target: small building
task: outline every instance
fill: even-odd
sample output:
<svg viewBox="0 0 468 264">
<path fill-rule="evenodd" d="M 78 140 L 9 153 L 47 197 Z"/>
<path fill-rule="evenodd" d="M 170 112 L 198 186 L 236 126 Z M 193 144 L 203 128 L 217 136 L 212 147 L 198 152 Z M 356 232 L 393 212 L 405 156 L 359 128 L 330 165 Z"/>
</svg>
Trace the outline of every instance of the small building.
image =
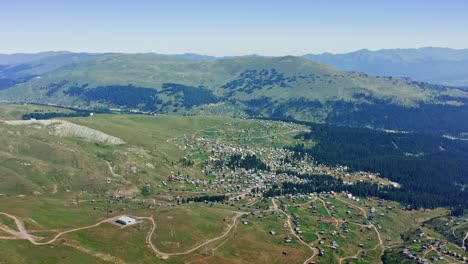
<svg viewBox="0 0 468 264">
<path fill-rule="evenodd" d="M 119 218 L 118 219 L 116 222 L 122 225 L 130 225 L 136 223 L 136 219 L 126 216 L 123 216 Z"/>
</svg>

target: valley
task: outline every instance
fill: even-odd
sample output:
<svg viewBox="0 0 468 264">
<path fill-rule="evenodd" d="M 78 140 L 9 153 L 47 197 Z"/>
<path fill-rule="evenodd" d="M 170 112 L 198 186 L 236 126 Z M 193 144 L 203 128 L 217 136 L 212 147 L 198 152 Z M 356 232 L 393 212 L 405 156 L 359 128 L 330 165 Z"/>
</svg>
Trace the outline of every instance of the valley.
<svg viewBox="0 0 468 264">
<path fill-rule="evenodd" d="M 468 215 L 451 216 L 449 206 L 431 209 L 407 208 L 408 204 L 363 194 L 376 186 L 397 191 L 408 187 L 408 183 L 392 181 L 377 171 L 361 171 L 342 163 L 325 163 L 316 158 L 324 154 L 315 149 L 328 140 L 316 132 L 341 128 L 277 121 L 209 116 L 145 115 L 111 113 L 80 117 L 58 118 L 65 121 L 13 121 L 22 115 L 32 113 L 70 111 L 59 108 L 30 105 L 2 105 L 0 110 L 3 121 L 0 125 L 2 138 L 0 175 L 3 182 L 0 191 L 0 254 L 4 262 L 59 262 L 78 263 L 84 260 L 94 263 L 259 263 L 349 263 L 416 263 L 417 258 L 439 263 L 453 263 L 467 257 L 463 249 Z M 136 224 L 123 228 L 107 223 L 124 215 L 142 220 Z M 54 133 L 57 123 L 83 127 L 71 133 Z M 118 145 L 95 136 L 97 132 L 120 140 Z M 316 189 L 309 191 L 300 186 L 312 183 Z M 432 151 L 432 147 L 420 141 L 425 152 Z M 388 137 L 382 132 L 375 132 L 374 137 Z M 449 144 L 446 151 L 456 151 Z M 310 151 L 298 151 L 298 146 Z M 297 186 L 296 191 L 291 191 L 290 186 Z"/>
</svg>

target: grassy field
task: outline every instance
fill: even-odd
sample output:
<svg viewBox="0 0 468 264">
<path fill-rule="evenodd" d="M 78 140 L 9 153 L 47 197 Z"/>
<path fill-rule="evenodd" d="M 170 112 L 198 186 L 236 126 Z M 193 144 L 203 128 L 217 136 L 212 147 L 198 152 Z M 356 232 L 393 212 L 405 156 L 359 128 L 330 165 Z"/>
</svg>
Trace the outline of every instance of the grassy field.
<svg viewBox="0 0 468 264">
<path fill-rule="evenodd" d="M 234 232 L 231 239 L 227 241 L 216 249 L 215 254 L 212 259 L 206 259 L 208 263 L 230 262 L 233 263 L 301 263 L 310 256 L 311 253 L 296 241 L 289 244 L 284 243 L 283 238 L 289 233 L 283 229 L 282 222 L 268 216 L 267 218 L 259 219 L 252 218 L 247 220 L 249 224 L 245 225 L 240 225 Z M 274 236 L 268 233 L 271 230 L 276 230 L 278 233 Z M 287 255 L 283 254 L 283 251 L 287 253 Z"/>
<path fill-rule="evenodd" d="M 423 223 L 423 226 L 431 229 L 436 231 L 446 237 L 452 242 L 460 246 L 461 247 L 464 238 L 468 231 L 468 222 L 462 220 L 456 217 L 449 217 L 444 216 L 440 217 L 434 218 Z M 468 245 L 468 241 L 464 243 Z"/>
<path fill-rule="evenodd" d="M 111 263 L 80 251 L 64 245 L 58 244 L 39 246 L 35 246 L 24 240 L 0 240 L 0 263 L 39 263 L 43 264 L 60 263 Z"/>
<path fill-rule="evenodd" d="M 74 139 L 51 136 L 47 129 L 38 127 L 10 126 L 0 125 L 0 164 L 0 178 L 2 182 L 0 193 L 7 194 L 29 194 L 52 193 L 69 190 L 73 191 L 98 189 L 105 181 L 105 177 L 110 174 L 103 160 L 98 155 L 106 149 L 104 147 Z"/>
<path fill-rule="evenodd" d="M 169 253 L 176 252 L 182 252 L 190 249 L 200 244 L 200 242 L 221 235 L 226 228 L 228 224 L 232 224 L 234 213 L 230 210 L 214 208 L 210 208 L 195 204 L 181 206 L 174 208 L 157 210 L 154 215 L 158 230 L 153 242 L 161 251 Z M 229 217 L 229 221 L 223 221 L 224 217 Z"/>
<path fill-rule="evenodd" d="M 82 201 L 79 205 L 75 204 L 77 200 L 74 194 L 59 194 L 39 197 L 35 196 L 30 196 L 20 197 L 16 196 L 8 197 L 0 197 L 0 211 L 12 214 L 21 218 L 28 229 L 41 230 L 62 230 L 78 226 L 82 226 L 92 224 L 106 216 L 105 212 L 94 210 L 92 205 L 87 201 Z"/>
<path fill-rule="evenodd" d="M 112 262 L 119 263 L 154 263 L 155 258 L 156 258 L 154 254 L 145 242 L 145 238 L 149 230 L 150 226 L 148 222 L 144 222 L 134 226 L 130 226 L 122 229 L 114 225 L 107 223 L 103 224 L 98 227 L 77 232 L 66 235 L 64 239 L 69 240 L 71 243 L 79 245 L 94 252 L 99 252 L 113 257 Z"/>
<path fill-rule="evenodd" d="M 29 104 L 22 105 L 18 105 L 4 104 L 0 103 L 0 120 L 17 120 L 21 119 L 24 114 L 32 113 L 36 112 L 45 113 L 72 113 L 73 111 L 68 109 L 48 106 L 34 105 L 27 105 Z"/>
<path fill-rule="evenodd" d="M 132 145 L 145 148 L 153 151 L 160 152 L 165 155 L 167 159 L 178 160 L 183 153 L 174 148 L 174 146 L 167 141 L 173 138 L 182 137 L 186 134 L 194 133 L 198 131 L 212 127 L 220 127 L 232 120 L 224 118 L 212 117 L 204 117 L 160 116 L 126 115 L 117 115 L 98 115 L 91 118 L 71 118 L 69 120 L 77 124 L 84 125 L 115 136 L 120 138 Z"/>
<path fill-rule="evenodd" d="M 11 229 L 17 231 L 17 227 L 13 219 L 10 218 L 4 215 L 1 215 L 0 213 L 0 224 L 6 226 Z M 0 232 L 2 232 L 1 234 L 5 235 L 7 233 L 5 233 L 1 231 Z"/>
<path fill-rule="evenodd" d="M 290 233 L 283 227 L 283 222 L 270 215 L 264 218 L 258 218 L 251 216 L 244 218 L 229 235 L 224 239 L 209 245 L 196 253 L 185 256 L 169 258 L 169 262 L 180 263 L 194 262 L 201 263 L 301 263 L 311 255 L 311 252 L 302 246 L 296 239 L 289 243 L 284 243 L 283 238 Z M 274 230 L 278 233 L 274 235 L 269 234 L 270 230 Z M 243 224 L 244 220 L 248 224 Z"/>
</svg>

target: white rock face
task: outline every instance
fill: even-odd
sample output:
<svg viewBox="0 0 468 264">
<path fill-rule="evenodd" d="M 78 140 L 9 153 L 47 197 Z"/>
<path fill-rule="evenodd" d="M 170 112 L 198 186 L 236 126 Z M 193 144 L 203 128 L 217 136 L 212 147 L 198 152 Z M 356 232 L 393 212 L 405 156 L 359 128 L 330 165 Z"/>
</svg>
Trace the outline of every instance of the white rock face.
<svg viewBox="0 0 468 264">
<path fill-rule="evenodd" d="M 5 124 L 10 125 L 40 125 L 49 128 L 50 134 L 61 137 L 75 137 L 83 139 L 89 142 L 102 143 L 109 145 L 116 145 L 125 144 L 125 142 L 119 138 L 115 137 L 93 129 L 83 126 L 77 125 L 67 121 L 59 120 L 16 120 L 14 121 L 4 121 Z"/>
<path fill-rule="evenodd" d="M 59 123 L 62 120 L 55 120 L 51 119 L 53 120 L 17 120 L 5 121 L 3 122 L 9 125 L 38 125 L 47 126 L 53 124 Z M 62 121 L 62 122 L 66 122 L 64 121 Z"/>
</svg>

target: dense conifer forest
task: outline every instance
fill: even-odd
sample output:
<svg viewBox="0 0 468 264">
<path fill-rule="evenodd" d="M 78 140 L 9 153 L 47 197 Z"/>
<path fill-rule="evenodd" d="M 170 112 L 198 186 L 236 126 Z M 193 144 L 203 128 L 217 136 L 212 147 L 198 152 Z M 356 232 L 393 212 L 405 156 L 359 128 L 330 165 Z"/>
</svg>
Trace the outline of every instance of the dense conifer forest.
<svg viewBox="0 0 468 264">
<path fill-rule="evenodd" d="M 439 206 L 459 206 L 468 207 L 468 193 L 466 189 L 468 182 L 468 141 L 453 140 L 438 136 L 413 133 L 393 133 L 362 128 L 345 127 L 317 124 L 312 124 L 310 132 L 301 134 L 297 138 L 307 141 L 313 140 L 316 144 L 312 147 L 306 147 L 306 144 L 300 144 L 290 148 L 298 155 L 309 154 L 315 158 L 317 162 L 332 165 L 340 164 L 348 167 L 354 171 L 368 171 L 380 173 L 384 177 L 401 184 L 401 188 L 384 188 L 363 183 L 352 186 L 345 186 L 340 180 L 311 177 L 309 184 L 297 184 L 293 186 L 288 182 L 282 187 L 284 192 L 343 190 L 348 190 L 354 192 L 358 195 L 372 195 L 405 203 L 417 208 L 421 207 L 432 208 Z"/>
</svg>

